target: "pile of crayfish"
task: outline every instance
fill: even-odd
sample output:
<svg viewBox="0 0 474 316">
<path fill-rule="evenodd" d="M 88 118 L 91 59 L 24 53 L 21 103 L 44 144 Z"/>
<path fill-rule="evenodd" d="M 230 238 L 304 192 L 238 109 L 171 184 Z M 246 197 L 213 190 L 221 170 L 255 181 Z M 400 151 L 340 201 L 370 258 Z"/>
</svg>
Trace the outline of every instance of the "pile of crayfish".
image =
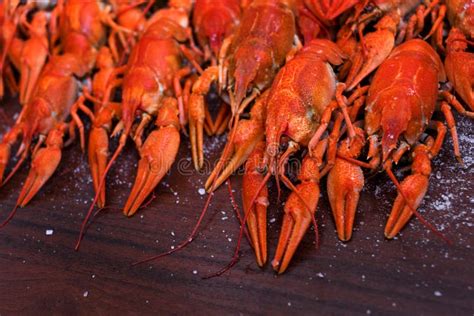
<svg viewBox="0 0 474 316">
<path fill-rule="evenodd" d="M 191 154 L 196 171 L 204 166 L 203 139 L 228 132 L 221 157 L 204 185 L 209 194 L 198 223 L 188 238 L 177 249 L 141 261 L 157 259 L 188 245 L 194 238 L 215 191 L 240 168 L 244 168 L 242 191 L 243 213 L 240 219 L 240 241 L 246 233 L 260 267 L 267 263 L 267 208 L 269 204 L 268 181 L 276 181 L 279 193 L 282 185 L 292 191 L 285 203 L 281 232 L 272 265 L 279 274 L 286 270 L 299 244 L 312 224 L 317 235 L 316 211 L 320 194 L 320 181 L 327 175 L 326 188 L 338 236 L 341 241 L 350 241 L 360 193 L 364 185 L 364 170 L 385 172 L 398 192 L 385 227 L 385 238 L 394 238 L 413 215 L 440 237 L 445 238 L 417 211 L 428 189 L 432 158 L 440 152 L 447 132 L 452 136 L 454 156 L 462 163 L 455 123 L 451 108 L 470 118 L 474 118 L 474 3 L 470 0 L 170 0 L 165 8 L 151 0 L 62 0 L 47 2 L 5 0 L 0 5 L 1 40 L 0 97 L 17 94 L 22 108 L 14 124 L 3 136 L 0 143 L 0 182 L 4 186 L 27 160 L 31 160 L 30 170 L 15 207 L 0 228 L 12 220 L 18 207 L 25 207 L 54 173 L 60 162 L 63 148 L 78 140 L 83 151 L 87 151 L 95 196 L 82 225 L 76 246 L 78 250 L 95 206 L 105 207 L 107 174 L 127 143 L 133 141 L 140 155 L 136 179 L 122 211 L 127 216 L 134 215 L 166 174 L 175 160 L 183 134 L 191 141 Z M 411 174 L 400 182 L 391 169 L 402 160 L 411 164 Z M 293 157 L 303 157 L 296 178 L 289 175 L 288 164 Z M 219 98 L 219 108 L 211 110 L 207 103 L 210 93 Z M 236 263 L 240 253 L 237 245 L 234 257 L 222 273 Z M 112 151 L 110 141 L 115 136 L 118 140 L 118 146 Z"/>
</svg>

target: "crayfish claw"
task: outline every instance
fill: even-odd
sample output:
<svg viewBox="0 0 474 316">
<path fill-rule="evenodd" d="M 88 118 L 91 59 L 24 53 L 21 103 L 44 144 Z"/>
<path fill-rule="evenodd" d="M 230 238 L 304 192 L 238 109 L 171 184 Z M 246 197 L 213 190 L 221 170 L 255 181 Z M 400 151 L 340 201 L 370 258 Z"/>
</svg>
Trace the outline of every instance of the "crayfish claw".
<svg viewBox="0 0 474 316">
<path fill-rule="evenodd" d="M 361 168 L 360 167 L 341 158 L 337 158 L 335 163 L 328 176 L 327 185 L 327 189 L 330 203 L 339 239 L 342 241 L 347 241 L 351 239 L 354 221 L 360 193 L 364 185 L 364 176 Z"/>
<path fill-rule="evenodd" d="M 36 194 L 52 175 L 57 168 L 60 162 L 62 156 L 61 151 L 63 144 L 63 131 L 56 129 L 50 132 L 46 141 L 46 147 L 38 150 L 32 161 L 30 170 L 27 178 L 18 199 L 17 204 L 21 207 L 25 207 Z"/>
<path fill-rule="evenodd" d="M 262 187 L 254 204 L 250 205 L 257 192 L 261 186 L 265 176 L 259 171 L 262 163 L 265 147 L 265 141 L 260 141 L 251 154 L 246 163 L 245 168 L 245 173 L 243 177 L 243 188 L 242 196 L 244 208 L 244 213 L 247 214 L 247 225 L 254 250 L 257 263 L 261 268 L 267 262 L 267 221 L 268 191 L 266 186 Z"/>
<path fill-rule="evenodd" d="M 388 220 L 385 227 L 384 233 L 386 238 L 391 239 L 395 237 L 406 224 L 412 216 L 413 212 L 409 204 L 416 208 L 418 207 L 427 191 L 428 185 L 428 177 L 421 174 L 415 174 L 407 177 L 401 184 L 402 189 L 406 198 L 408 199 L 408 204 L 402 194 L 398 193 L 394 203 Z"/>
<path fill-rule="evenodd" d="M 100 183 L 102 178 L 103 178 L 108 161 L 108 156 L 109 152 L 108 148 L 109 144 L 109 140 L 107 132 L 104 128 L 100 127 L 93 127 L 90 133 L 89 140 L 88 152 L 88 156 L 94 188 L 96 192 L 100 189 L 100 192 L 97 203 L 98 207 L 101 208 L 105 206 L 106 198 L 106 193 L 105 186 L 100 187 Z"/>
<path fill-rule="evenodd" d="M 297 191 L 293 191 L 290 195 L 285 205 L 283 222 L 278 244 L 275 256 L 272 262 L 273 269 L 279 274 L 285 272 L 306 232 L 313 221 L 312 217 L 315 213 L 319 198 L 319 185 L 312 181 L 304 181 L 296 187 Z"/>
<path fill-rule="evenodd" d="M 10 156 L 10 146 L 7 144 L 0 144 L 0 184 L 3 184 L 3 179 L 6 168 L 7 167 Z"/>
<path fill-rule="evenodd" d="M 172 98 L 166 98 L 160 108 L 156 122 L 157 128 L 150 134 L 140 149 L 140 154 L 141 158 L 138 165 L 137 176 L 130 195 L 124 207 L 123 212 L 126 216 L 131 216 L 135 214 L 146 198 L 154 189 L 169 170 L 173 163 L 178 152 L 180 141 L 178 112 L 177 101 Z"/>
</svg>

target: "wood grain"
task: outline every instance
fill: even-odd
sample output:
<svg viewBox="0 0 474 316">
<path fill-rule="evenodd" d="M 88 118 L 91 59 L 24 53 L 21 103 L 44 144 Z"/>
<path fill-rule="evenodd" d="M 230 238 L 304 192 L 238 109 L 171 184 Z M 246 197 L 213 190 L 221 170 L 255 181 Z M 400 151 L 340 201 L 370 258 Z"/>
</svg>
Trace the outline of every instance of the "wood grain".
<svg viewBox="0 0 474 316">
<path fill-rule="evenodd" d="M 218 270 L 228 262 L 232 254 L 239 228 L 225 188 L 221 188 L 217 193 L 197 239 L 186 249 L 158 262 L 131 267 L 132 262 L 176 245 L 190 233 L 204 203 L 204 197 L 198 193 L 206 177 L 191 170 L 189 141 L 185 138 L 179 154 L 179 162 L 156 190 L 156 198 L 133 218 L 126 218 L 120 211 L 134 178 L 137 154 L 131 144 L 117 162 L 110 175 L 108 189 L 109 208 L 99 213 L 90 227 L 79 252 L 73 250 L 82 220 L 93 195 L 87 163 L 77 144 L 65 149 L 60 167 L 52 178 L 26 208 L 20 210 L 14 220 L 0 232 L 0 314 L 110 314 L 114 313 L 141 314 L 157 313 L 180 314 L 187 312 L 202 314 L 213 312 L 229 314 L 377 314 L 472 315 L 474 310 L 473 291 L 473 236 L 472 232 L 473 204 L 473 123 L 459 117 L 462 152 L 466 157 L 465 168 L 456 163 L 448 140 L 439 158 L 435 158 L 429 191 L 421 210 L 429 220 L 437 225 L 454 242 L 451 247 L 435 237 L 414 219 L 397 240 L 390 241 L 383 239 L 383 227 L 396 192 L 386 176 L 379 174 L 370 178 L 363 192 L 357 215 L 353 240 L 347 243 L 338 242 L 324 189 L 317 215 L 321 239 L 320 249 L 314 250 L 313 234 L 308 233 L 286 274 L 277 277 L 269 266 L 259 270 L 248 243 L 243 244 L 241 261 L 227 275 L 203 281 L 202 276 Z M 28 169 L 26 165 L 0 192 L 1 217 L 5 217 L 13 206 Z M 277 204 L 275 191 L 272 187 L 272 203 L 269 209 L 269 258 L 274 253 L 282 217 L 282 206 Z M 218 156 L 222 143 L 207 139 L 205 144 L 211 161 Z M 9 118 L 19 109 L 13 102 L 9 102 L 3 109 Z M 232 183 L 240 203 L 240 177 L 234 177 Z M 1 133 L 11 123 L 3 119 Z M 47 229 L 55 230 L 52 236 L 45 235 Z"/>
</svg>

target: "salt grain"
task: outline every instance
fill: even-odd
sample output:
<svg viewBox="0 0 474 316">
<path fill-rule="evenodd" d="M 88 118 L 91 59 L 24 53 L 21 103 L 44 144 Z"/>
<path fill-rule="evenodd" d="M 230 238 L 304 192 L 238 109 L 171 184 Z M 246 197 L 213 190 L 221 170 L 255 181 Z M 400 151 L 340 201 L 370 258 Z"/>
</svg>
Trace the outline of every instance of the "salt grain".
<svg viewBox="0 0 474 316">
<path fill-rule="evenodd" d="M 443 294 L 439 291 L 434 291 L 434 295 L 438 297 L 441 297 L 442 295 Z"/>
<path fill-rule="evenodd" d="M 200 188 L 199 187 L 198 192 L 200 195 L 205 195 L 206 192 L 204 188 Z"/>
<path fill-rule="evenodd" d="M 83 293 L 83 297 L 88 297 L 89 292 L 87 291 L 86 291 Z"/>
<path fill-rule="evenodd" d="M 47 229 L 45 233 L 48 237 L 49 236 L 53 235 L 54 231 L 53 229 Z"/>
</svg>

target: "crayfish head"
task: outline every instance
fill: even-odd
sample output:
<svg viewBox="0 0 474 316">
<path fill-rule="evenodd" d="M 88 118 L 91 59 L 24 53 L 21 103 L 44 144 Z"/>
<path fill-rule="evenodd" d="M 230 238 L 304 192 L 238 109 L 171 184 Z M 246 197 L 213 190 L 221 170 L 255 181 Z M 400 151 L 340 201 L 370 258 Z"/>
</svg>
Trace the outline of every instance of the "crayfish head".
<svg viewBox="0 0 474 316">
<path fill-rule="evenodd" d="M 226 33 L 226 21 L 219 16 L 218 18 L 208 19 L 204 21 L 203 26 L 203 31 L 205 35 L 209 40 L 209 44 L 212 51 L 215 56 L 218 56 L 224 38 Z"/>
<path fill-rule="evenodd" d="M 267 47 L 265 47 L 255 40 L 247 45 L 239 47 L 234 57 L 235 61 L 235 65 L 234 76 L 235 84 L 234 88 L 235 100 L 236 105 L 239 106 L 246 95 L 248 90 L 253 86 L 255 86 L 262 90 L 269 85 L 273 77 L 274 65 L 272 57 Z"/>
<path fill-rule="evenodd" d="M 383 162 L 385 162 L 389 156 L 390 152 L 396 148 L 400 136 L 408 129 L 408 125 L 412 117 L 409 103 L 413 101 L 409 98 L 402 98 L 399 96 L 394 97 L 390 96 L 383 100 L 385 104 L 383 108 L 380 123 L 383 135 L 382 136 L 382 146 Z"/>
</svg>

